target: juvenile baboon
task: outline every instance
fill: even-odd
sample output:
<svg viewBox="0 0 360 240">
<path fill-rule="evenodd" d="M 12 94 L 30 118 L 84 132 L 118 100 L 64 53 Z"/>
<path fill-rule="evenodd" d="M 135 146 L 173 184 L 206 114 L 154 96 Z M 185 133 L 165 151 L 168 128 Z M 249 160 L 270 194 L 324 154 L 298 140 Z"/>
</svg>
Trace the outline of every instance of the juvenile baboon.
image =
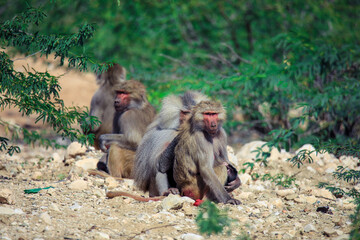
<svg viewBox="0 0 360 240">
<path fill-rule="evenodd" d="M 172 170 L 162 173 L 158 170 L 159 158 L 161 154 L 168 146 L 171 143 L 178 133 L 178 129 L 181 123 L 187 119 L 193 106 L 197 103 L 203 100 L 207 100 L 206 96 L 198 92 L 188 91 L 180 96 L 170 95 L 163 99 L 160 112 L 155 119 L 149 126 L 136 152 L 134 171 L 134 176 L 135 184 L 144 192 L 149 191 L 149 196 L 155 196 L 166 195 L 170 193 L 176 194 L 179 191 L 175 188 L 175 184 L 172 177 Z M 169 157 L 166 161 L 173 161 L 173 157 Z"/>
<path fill-rule="evenodd" d="M 155 110 L 147 100 L 145 87 L 142 83 L 133 80 L 129 80 L 113 86 L 116 92 L 116 96 L 114 101 L 114 105 L 116 112 L 113 121 L 113 127 L 112 134 L 104 134 L 100 136 L 100 148 L 107 153 L 107 167 L 110 174 L 116 177 L 124 177 L 131 178 L 134 162 L 135 152 L 145 132 L 147 127 L 152 121 L 155 115 Z"/>
<path fill-rule="evenodd" d="M 227 147 L 227 137 L 222 125 L 225 118 L 225 111 L 220 102 L 210 101 L 202 101 L 193 108 L 190 119 L 182 124 L 177 138 L 177 142 L 174 153 L 175 157 L 173 169 L 174 179 L 182 195 L 190 197 L 194 199 L 201 199 L 204 197 L 216 202 L 240 205 L 240 201 L 232 198 L 228 193 L 224 187 L 227 180 L 228 174 L 227 166 L 230 165 L 227 154 L 226 145 Z"/>
<path fill-rule="evenodd" d="M 118 64 L 114 64 L 113 66 L 108 68 L 107 71 L 97 75 L 96 81 L 99 86 L 98 90 L 96 91 L 91 100 L 90 109 L 90 116 L 96 116 L 102 123 L 98 126 L 94 126 L 89 132 L 95 135 L 94 145 L 95 149 L 99 149 L 99 136 L 102 134 L 111 133 L 113 126 L 113 119 L 115 111 L 113 104 L 115 95 L 114 85 L 118 84 L 126 80 L 126 69 Z"/>
</svg>

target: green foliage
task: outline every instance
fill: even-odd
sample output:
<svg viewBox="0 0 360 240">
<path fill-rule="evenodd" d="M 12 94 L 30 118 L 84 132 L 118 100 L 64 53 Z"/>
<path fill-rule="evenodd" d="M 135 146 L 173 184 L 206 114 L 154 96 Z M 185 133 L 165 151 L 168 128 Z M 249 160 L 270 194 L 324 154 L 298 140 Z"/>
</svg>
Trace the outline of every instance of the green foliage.
<svg viewBox="0 0 360 240">
<path fill-rule="evenodd" d="M 266 174 L 261 177 L 262 182 L 263 181 L 270 180 L 270 181 L 275 183 L 276 185 L 281 186 L 285 188 L 289 188 L 292 187 L 296 179 L 292 176 L 287 176 L 286 174 L 280 173 L 273 176 L 269 175 L 271 174 Z"/>
<path fill-rule="evenodd" d="M 0 108 L 3 109 L 13 107 L 18 108 L 23 116 L 36 115 L 36 122 L 40 122 L 49 124 L 57 134 L 63 137 L 67 137 L 72 141 L 76 139 L 81 143 L 93 142 L 94 135 L 83 135 L 81 131 L 72 125 L 83 122 L 87 119 L 92 124 L 99 124 L 98 120 L 93 118 L 89 118 L 88 112 L 82 111 L 77 107 L 65 107 L 63 101 L 59 97 L 60 86 L 57 77 L 52 76 L 47 72 L 39 72 L 34 69 L 31 70 L 24 67 L 24 72 L 15 71 L 13 67 L 13 62 L 5 52 L 1 50 L 0 55 L 0 72 L 1 76 L 0 89 Z M 65 58 L 69 58 L 69 67 L 78 67 L 83 70 L 87 68 L 87 57 L 81 56 L 70 55 L 70 49 L 76 46 L 83 46 L 84 42 L 93 35 L 94 28 L 90 25 L 85 25 L 80 28 L 78 33 L 71 35 L 42 35 L 35 30 L 31 31 L 31 26 L 41 24 L 46 15 L 40 9 L 28 8 L 26 11 L 1 24 L 0 29 L 0 39 L 2 45 L 26 47 L 29 51 L 39 51 L 47 56 L 52 53 L 55 53 L 55 58 L 59 57 L 62 65 Z M 24 142 L 28 144 L 38 143 L 47 146 L 59 147 L 55 140 L 49 139 L 41 135 L 41 133 L 17 127 L 11 128 L 8 123 L 1 121 L 0 123 L 12 133 L 12 138 L 16 140 L 22 135 Z M 19 152 L 19 148 L 15 146 L 8 147 L 8 138 L 1 138 L 1 150 L 11 154 L 15 152 Z"/>
<path fill-rule="evenodd" d="M 227 227 L 228 229 L 227 233 L 230 234 L 230 230 L 229 228 L 233 220 L 228 217 L 226 211 L 222 211 L 218 209 L 216 205 L 212 202 L 208 201 L 204 201 L 200 206 L 199 213 L 197 217 L 196 218 L 196 222 L 198 226 L 200 233 L 209 236 L 213 234 L 218 234 L 222 233 Z"/>
</svg>

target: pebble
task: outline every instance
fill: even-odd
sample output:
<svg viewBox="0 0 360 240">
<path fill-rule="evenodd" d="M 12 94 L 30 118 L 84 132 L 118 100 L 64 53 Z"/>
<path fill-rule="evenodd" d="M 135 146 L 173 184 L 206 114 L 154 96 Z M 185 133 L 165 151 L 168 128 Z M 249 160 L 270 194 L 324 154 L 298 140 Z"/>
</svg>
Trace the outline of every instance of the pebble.
<svg viewBox="0 0 360 240">
<path fill-rule="evenodd" d="M 86 181 L 79 179 L 80 180 L 76 180 L 72 182 L 68 185 L 69 189 L 74 190 L 84 190 L 88 188 L 88 183 Z"/>
<path fill-rule="evenodd" d="M 98 240 L 109 239 L 110 239 L 110 236 L 108 234 L 101 232 L 95 232 L 94 235 L 94 239 Z"/>
<path fill-rule="evenodd" d="M 42 213 L 41 213 L 39 217 L 40 217 L 41 220 L 47 224 L 51 225 L 50 224 L 52 223 L 50 215 L 46 212 Z"/>
<path fill-rule="evenodd" d="M 105 185 L 110 189 L 116 188 L 119 184 L 119 183 L 115 178 L 110 176 L 111 177 L 107 177 L 105 180 Z"/>
<path fill-rule="evenodd" d="M 292 189 L 282 189 L 284 190 L 279 190 L 275 191 L 277 195 L 284 197 L 286 196 L 295 194 L 295 191 Z"/>
<path fill-rule="evenodd" d="M 307 224 L 304 228 L 304 232 L 309 232 L 313 231 L 316 232 L 317 231 L 315 227 L 311 224 Z"/>
<path fill-rule="evenodd" d="M 23 214 L 24 212 L 20 209 L 14 209 L 6 207 L 0 207 L 0 215 L 10 215 Z"/>
<path fill-rule="evenodd" d="M 75 163 L 76 166 L 81 168 L 85 170 L 94 169 L 98 168 L 97 167 L 97 164 L 99 160 L 94 158 L 88 158 L 80 160 Z"/>
<path fill-rule="evenodd" d="M 180 239 L 185 240 L 202 240 L 205 238 L 200 235 L 195 234 L 191 233 L 185 233 L 187 234 L 182 234 L 180 237 Z"/>
<path fill-rule="evenodd" d="M 41 180 L 42 176 L 42 173 L 39 171 L 35 171 L 35 172 L 31 174 L 31 179 L 34 180 Z"/>
<path fill-rule="evenodd" d="M 56 152 L 52 154 L 52 158 L 55 163 L 59 163 L 62 162 L 63 158 L 64 157 L 61 157 L 59 153 Z"/>
<path fill-rule="evenodd" d="M 53 203 L 51 203 L 49 207 L 49 209 L 57 212 L 60 212 L 60 210 L 57 204 Z"/>
<path fill-rule="evenodd" d="M 73 158 L 77 156 L 78 155 L 84 155 L 86 151 L 86 147 L 81 145 L 79 142 L 72 142 L 67 148 L 65 156 L 66 159 Z"/>
<path fill-rule="evenodd" d="M 249 197 L 254 195 L 254 193 L 250 192 L 242 192 L 237 196 L 241 199 L 245 199 L 243 200 L 248 199 L 249 199 Z"/>
<path fill-rule="evenodd" d="M 317 197 L 323 197 L 327 199 L 330 199 L 335 200 L 336 198 L 334 196 L 329 190 L 325 189 L 314 189 L 312 193 Z"/>
<path fill-rule="evenodd" d="M 171 209 L 176 210 L 182 208 L 182 207 L 185 202 L 189 202 L 194 203 L 195 201 L 189 198 L 185 197 L 180 197 L 179 195 L 175 195 L 171 194 L 170 195 L 163 199 L 160 206 L 163 210 L 167 211 Z"/>
<path fill-rule="evenodd" d="M 0 204 L 9 204 L 11 205 L 15 204 L 15 197 L 13 193 L 10 189 L 4 188 L 5 189 L 0 189 Z"/>
<path fill-rule="evenodd" d="M 248 185 L 251 181 L 252 179 L 250 175 L 246 173 L 242 174 L 239 174 L 239 178 L 240 178 L 242 186 L 243 185 Z"/>
</svg>

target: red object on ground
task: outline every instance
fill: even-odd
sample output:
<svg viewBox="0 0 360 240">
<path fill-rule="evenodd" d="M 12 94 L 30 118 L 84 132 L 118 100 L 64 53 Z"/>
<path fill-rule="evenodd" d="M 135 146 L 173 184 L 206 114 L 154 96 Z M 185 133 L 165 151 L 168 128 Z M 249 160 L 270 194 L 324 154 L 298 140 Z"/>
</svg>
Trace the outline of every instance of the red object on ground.
<svg viewBox="0 0 360 240">
<path fill-rule="evenodd" d="M 204 201 L 205 200 L 197 199 L 196 199 L 194 204 L 192 205 L 196 206 L 200 206 Z"/>
</svg>

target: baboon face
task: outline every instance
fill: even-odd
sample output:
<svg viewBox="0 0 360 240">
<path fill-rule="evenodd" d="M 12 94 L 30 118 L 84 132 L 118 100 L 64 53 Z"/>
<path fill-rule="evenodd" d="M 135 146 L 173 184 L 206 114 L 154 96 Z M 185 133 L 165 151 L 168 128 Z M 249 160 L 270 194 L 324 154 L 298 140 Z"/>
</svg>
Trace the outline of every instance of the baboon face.
<svg viewBox="0 0 360 240">
<path fill-rule="evenodd" d="M 186 121 L 191 117 L 191 113 L 190 115 L 191 111 L 189 110 L 181 110 L 180 113 L 180 124 L 181 124 Z"/>
<path fill-rule="evenodd" d="M 116 91 L 116 95 L 114 103 L 115 110 L 118 112 L 122 112 L 129 106 L 130 102 L 130 93 L 125 91 L 126 90 L 118 90 L 120 91 Z"/>
<path fill-rule="evenodd" d="M 205 111 L 207 112 L 203 112 L 203 118 L 205 129 L 210 136 L 214 136 L 218 133 L 220 125 L 219 123 L 219 119 L 218 117 L 219 113 L 214 111 Z"/>
</svg>

